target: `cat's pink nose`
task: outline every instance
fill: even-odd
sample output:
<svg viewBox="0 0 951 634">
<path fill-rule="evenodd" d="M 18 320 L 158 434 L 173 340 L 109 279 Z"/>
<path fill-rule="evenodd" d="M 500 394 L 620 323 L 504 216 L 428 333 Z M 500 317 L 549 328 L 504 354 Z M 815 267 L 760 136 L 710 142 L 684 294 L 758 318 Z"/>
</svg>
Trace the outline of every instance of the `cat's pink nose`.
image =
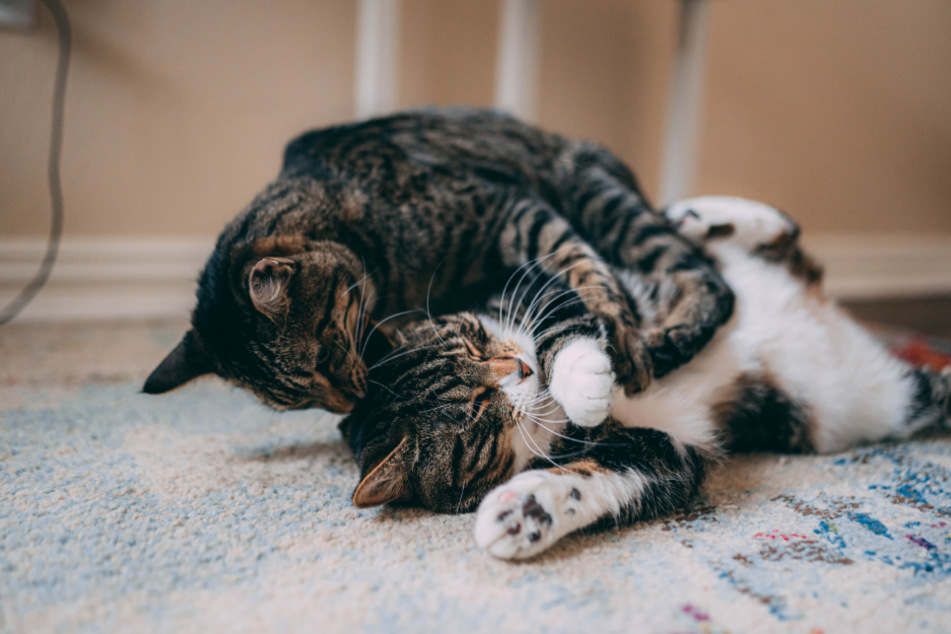
<svg viewBox="0 0 951 634">
<path fill-rule="evenodd" d="M 518 358 L 518 366 L 517 370 L 519 379 L 523 380 L 531 376 L 533 373 L 530 367 L 522 360 Z"/>
</svg>

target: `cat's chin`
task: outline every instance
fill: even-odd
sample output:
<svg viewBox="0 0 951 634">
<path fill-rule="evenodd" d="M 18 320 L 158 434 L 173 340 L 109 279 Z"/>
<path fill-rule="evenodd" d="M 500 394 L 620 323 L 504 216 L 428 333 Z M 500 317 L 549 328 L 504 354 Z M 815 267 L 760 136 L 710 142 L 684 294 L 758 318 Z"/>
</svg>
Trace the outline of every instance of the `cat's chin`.
<svg viewBox="0 0 951 634">
<path fill-rule="evenodd" d="M 517 410 L 524 412 L 532 413 L 541 395 L 541 387 L 537 377 L 537 371 L 533 370 L 533 375 L 520 379 L 515 376 L 507 377 L 500 382 L 500 388 L 505 394 Z"/>
<path fill-rule="evenodd" d="M 355 406 L 357 399 L 349 397 L 343 393 L 335 392 L 312 397 L 306 397 L 291 403 L 283 403 L 272 399 L 265 395 L 256 394 L 261 402 L 270 407 L 279 411 L 285 411 L 311 409 L 322 409 L 334 414 L 348 414 Z"/>
</svg>

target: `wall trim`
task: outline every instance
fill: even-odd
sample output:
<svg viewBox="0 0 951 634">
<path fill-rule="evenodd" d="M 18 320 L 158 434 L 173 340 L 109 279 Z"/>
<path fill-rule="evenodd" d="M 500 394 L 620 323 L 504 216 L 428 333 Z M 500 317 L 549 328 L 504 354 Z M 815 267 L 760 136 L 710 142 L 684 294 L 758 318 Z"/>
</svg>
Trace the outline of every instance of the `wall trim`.
<svg viewBox="0 0 951 634">
<path fill-rule="evenodd" d="M 103 320 L 110 319 L 187 318 L 194 304 L 195 279 L 215 244 L 212 238 L 149 239 L 119 238 L 69 238 L 62 241 L 59 258 L 48 284 L 16 320 L 21 323 L 80 319 Z M 806 247 L 826 266 L 826 288 L 831 295 L 843 299 L 897 298 L 951 293 L 951 238 L 920 235 L 884 236 L 843 235 L 839 236 L 815 236 L 806 240 Z M 0 239 L 0 302 L 7 303 L 34 274 L 46 248 L 46 241 L 37 239 Z"/>
<path fill-rule="evenodd" d="M 58 259 L 47 284 L 17 318 L 16 323 L 85 319 L 95 320 L 187 317 L 193 307 L 197 276 L 214 245 L 214 240 L 189 238 L 148 239 L 119 237 L 115 238 L 68 238 L 61 242 Z M 0 300 L 6 305 L 34 275 L 46 249 L 45 239 L 1 239 L 0 244 Z"/>
<path fill-rule="evenodd" d="M 825 287 L 828 294 L 839 299 L 881 299 L 951 294 L 951 236 L 936 236 L 917 234 L 893 235 L 852 235 L 803 237 L 804 247 L 823 264 L 826 272 Z"/>
</svg>

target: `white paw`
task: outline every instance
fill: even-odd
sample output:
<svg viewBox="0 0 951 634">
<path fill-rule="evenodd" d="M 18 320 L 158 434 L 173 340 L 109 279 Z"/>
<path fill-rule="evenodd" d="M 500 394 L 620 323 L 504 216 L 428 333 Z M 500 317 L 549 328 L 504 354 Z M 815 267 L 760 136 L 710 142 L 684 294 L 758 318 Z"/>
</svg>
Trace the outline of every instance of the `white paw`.
<svg viewBox="0 0 951 634">
<path fill-rule="evenodd" d="M 678 228 L 679 233 L 696 242 L 719 238 L 730 241 L 751 250 L 757 246 L 770 244 L 784 235 L 795 233 L 796 226 L 778 210 L 762 203 L 734 197 L 706 196 L 677 201 L 666 208 L 666 215 Z"/>
<path fill-rule="evenodd" d="M 581 515 L 580 492 L 563 481 L 564 477 L 541 471 L 527 471 L 490 492 L 478 507 L 474 534 L 477 545 L 499 559 L 521 559 L 531 557 L 547 549 L 560 538 L 578 527 Z"/>
<path fill-rule="evenodd" d="M 549 386 L 553 398 L 561 405 L 570 421 L 577 425 L 587 427 L 595 426 L 603 422 L 609 414 L 615 382 L 615 376 L 611 368 L 610 359 L 595 340 L 585 338 L 573 341 L 557 354 L 553 366 L 552 376 Z"/>
</svg>

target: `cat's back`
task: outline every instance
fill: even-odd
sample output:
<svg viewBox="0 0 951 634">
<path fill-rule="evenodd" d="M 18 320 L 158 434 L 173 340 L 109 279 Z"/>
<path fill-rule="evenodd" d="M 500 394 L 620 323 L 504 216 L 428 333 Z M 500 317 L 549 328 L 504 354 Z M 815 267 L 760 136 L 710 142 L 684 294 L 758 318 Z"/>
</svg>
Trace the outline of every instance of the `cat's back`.
<svg viewBox="0 0 951 634">
<path fill-rule="evenodd" d="M 390 171 L 409 170 L 433 172 L 459 177 L 466 174 L 500 176 L 504 173 L 517 180 L 534 180 L 533 174 L 547 170 L 568 141 L 557 135 L 545 132 L 498 111 L 467 108 L 433 108 L 403 112 L 390 116 L 309 131 L 292 140 L 285 150 L 282 174 L 294 174 L 316 170 L 347 173 L 350 178 L 377 177 L 379 169 Z"/>
</svg>

